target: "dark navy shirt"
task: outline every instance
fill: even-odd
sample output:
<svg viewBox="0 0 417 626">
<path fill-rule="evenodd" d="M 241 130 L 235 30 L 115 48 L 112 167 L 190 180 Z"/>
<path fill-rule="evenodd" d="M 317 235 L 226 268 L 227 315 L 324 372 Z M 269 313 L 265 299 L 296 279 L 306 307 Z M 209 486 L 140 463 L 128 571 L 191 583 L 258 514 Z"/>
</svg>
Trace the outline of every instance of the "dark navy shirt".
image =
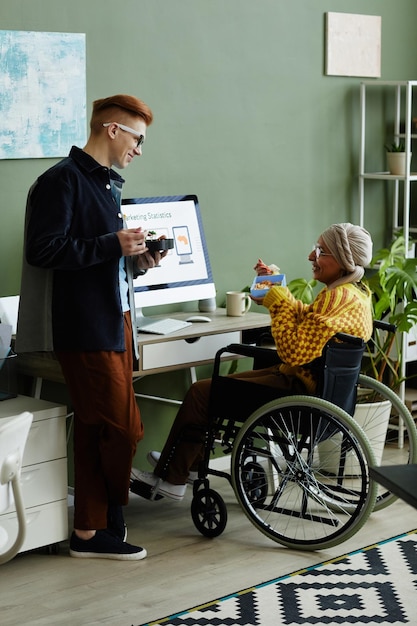
<svg viewBox="0 0 417 626">
<path fill-rule="evenodd" d="M 123 217 L 112 193 L 112 185 L 122 188 L 123 178 L 113 170 L 102 166 L 86 153 L 77 147 L 72 147 L 69 156 L 42 174 L 32 188 L 28 199 L 25 254 L 29 265 L 53 271 L 52 302 L 52 326 L 53 346 L 54 350 L 111 350 L 124 351 L 123 313 L 120 299 L 119 280 L 119 260 L 121 256 L 121 249 L 116 232 L 123 228 Z"/>
</svg>

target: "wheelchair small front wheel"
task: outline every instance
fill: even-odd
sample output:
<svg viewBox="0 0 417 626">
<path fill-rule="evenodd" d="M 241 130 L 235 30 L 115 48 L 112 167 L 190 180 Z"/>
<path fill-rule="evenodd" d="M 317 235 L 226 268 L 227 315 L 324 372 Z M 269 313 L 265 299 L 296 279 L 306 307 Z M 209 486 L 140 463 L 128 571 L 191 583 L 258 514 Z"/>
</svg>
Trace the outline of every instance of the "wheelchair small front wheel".
<svg viewBox="0 0 417 626">
<path fill-rule="evenodd" d="M 223 499 L 217 492 L 211 489 L 200 489 L 194 494 L 191 506 L 191 514 L 193 522 L 198 531 L 204 536 L 211 538 L 219 536 L 225 529 L 227 522 L 227 509 Z"/>
</svg>

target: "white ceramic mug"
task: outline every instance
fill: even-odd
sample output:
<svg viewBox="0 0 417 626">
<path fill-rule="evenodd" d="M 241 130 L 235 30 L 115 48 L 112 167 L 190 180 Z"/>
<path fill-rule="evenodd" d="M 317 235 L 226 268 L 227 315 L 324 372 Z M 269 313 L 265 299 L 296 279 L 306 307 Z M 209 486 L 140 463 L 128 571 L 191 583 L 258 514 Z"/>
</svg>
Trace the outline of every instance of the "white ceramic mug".
<svg viewBox="0 0 417 626">
<path fill-rule="evenodd" d="M 249 309 L 251 305 L 251 300 L 249 294 L 244 292 L 234 291 L 228 291 L 226 294 L 226 312 L 228 316 L 241 316 L 245 314 Z"/>
</svg>

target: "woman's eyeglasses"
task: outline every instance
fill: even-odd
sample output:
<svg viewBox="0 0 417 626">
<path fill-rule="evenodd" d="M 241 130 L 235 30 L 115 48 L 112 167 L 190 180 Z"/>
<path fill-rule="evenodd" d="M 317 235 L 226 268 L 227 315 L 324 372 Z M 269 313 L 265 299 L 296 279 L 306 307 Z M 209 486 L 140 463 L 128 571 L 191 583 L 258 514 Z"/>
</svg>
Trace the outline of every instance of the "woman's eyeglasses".
<svg viewBox="0 0 417 626">
<path fill-rule="evenodd" d="M 319 244 L 314 244 L 312 248 L 312 251 L 315 252 L 316 259 L 317 259 L 321 256 L 332 256 L 330 253 L 326 253 L 323 249 Z"/>
</svg>

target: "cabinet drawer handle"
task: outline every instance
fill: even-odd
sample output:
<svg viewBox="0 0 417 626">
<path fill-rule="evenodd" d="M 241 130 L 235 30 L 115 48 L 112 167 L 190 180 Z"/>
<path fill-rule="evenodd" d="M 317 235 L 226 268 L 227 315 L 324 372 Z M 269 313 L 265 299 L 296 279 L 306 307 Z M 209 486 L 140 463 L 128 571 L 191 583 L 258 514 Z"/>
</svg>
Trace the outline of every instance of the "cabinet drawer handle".
<svg viewBox="0 0 417 626">
<path fill-rule="evenodd" d="M 202 338 L 200 337 L 189 337 L 191 338 L 186 338 L 185 341 L 186 343 L 191 344 L 196 342 L 200 340 Z"/>
</svg>

